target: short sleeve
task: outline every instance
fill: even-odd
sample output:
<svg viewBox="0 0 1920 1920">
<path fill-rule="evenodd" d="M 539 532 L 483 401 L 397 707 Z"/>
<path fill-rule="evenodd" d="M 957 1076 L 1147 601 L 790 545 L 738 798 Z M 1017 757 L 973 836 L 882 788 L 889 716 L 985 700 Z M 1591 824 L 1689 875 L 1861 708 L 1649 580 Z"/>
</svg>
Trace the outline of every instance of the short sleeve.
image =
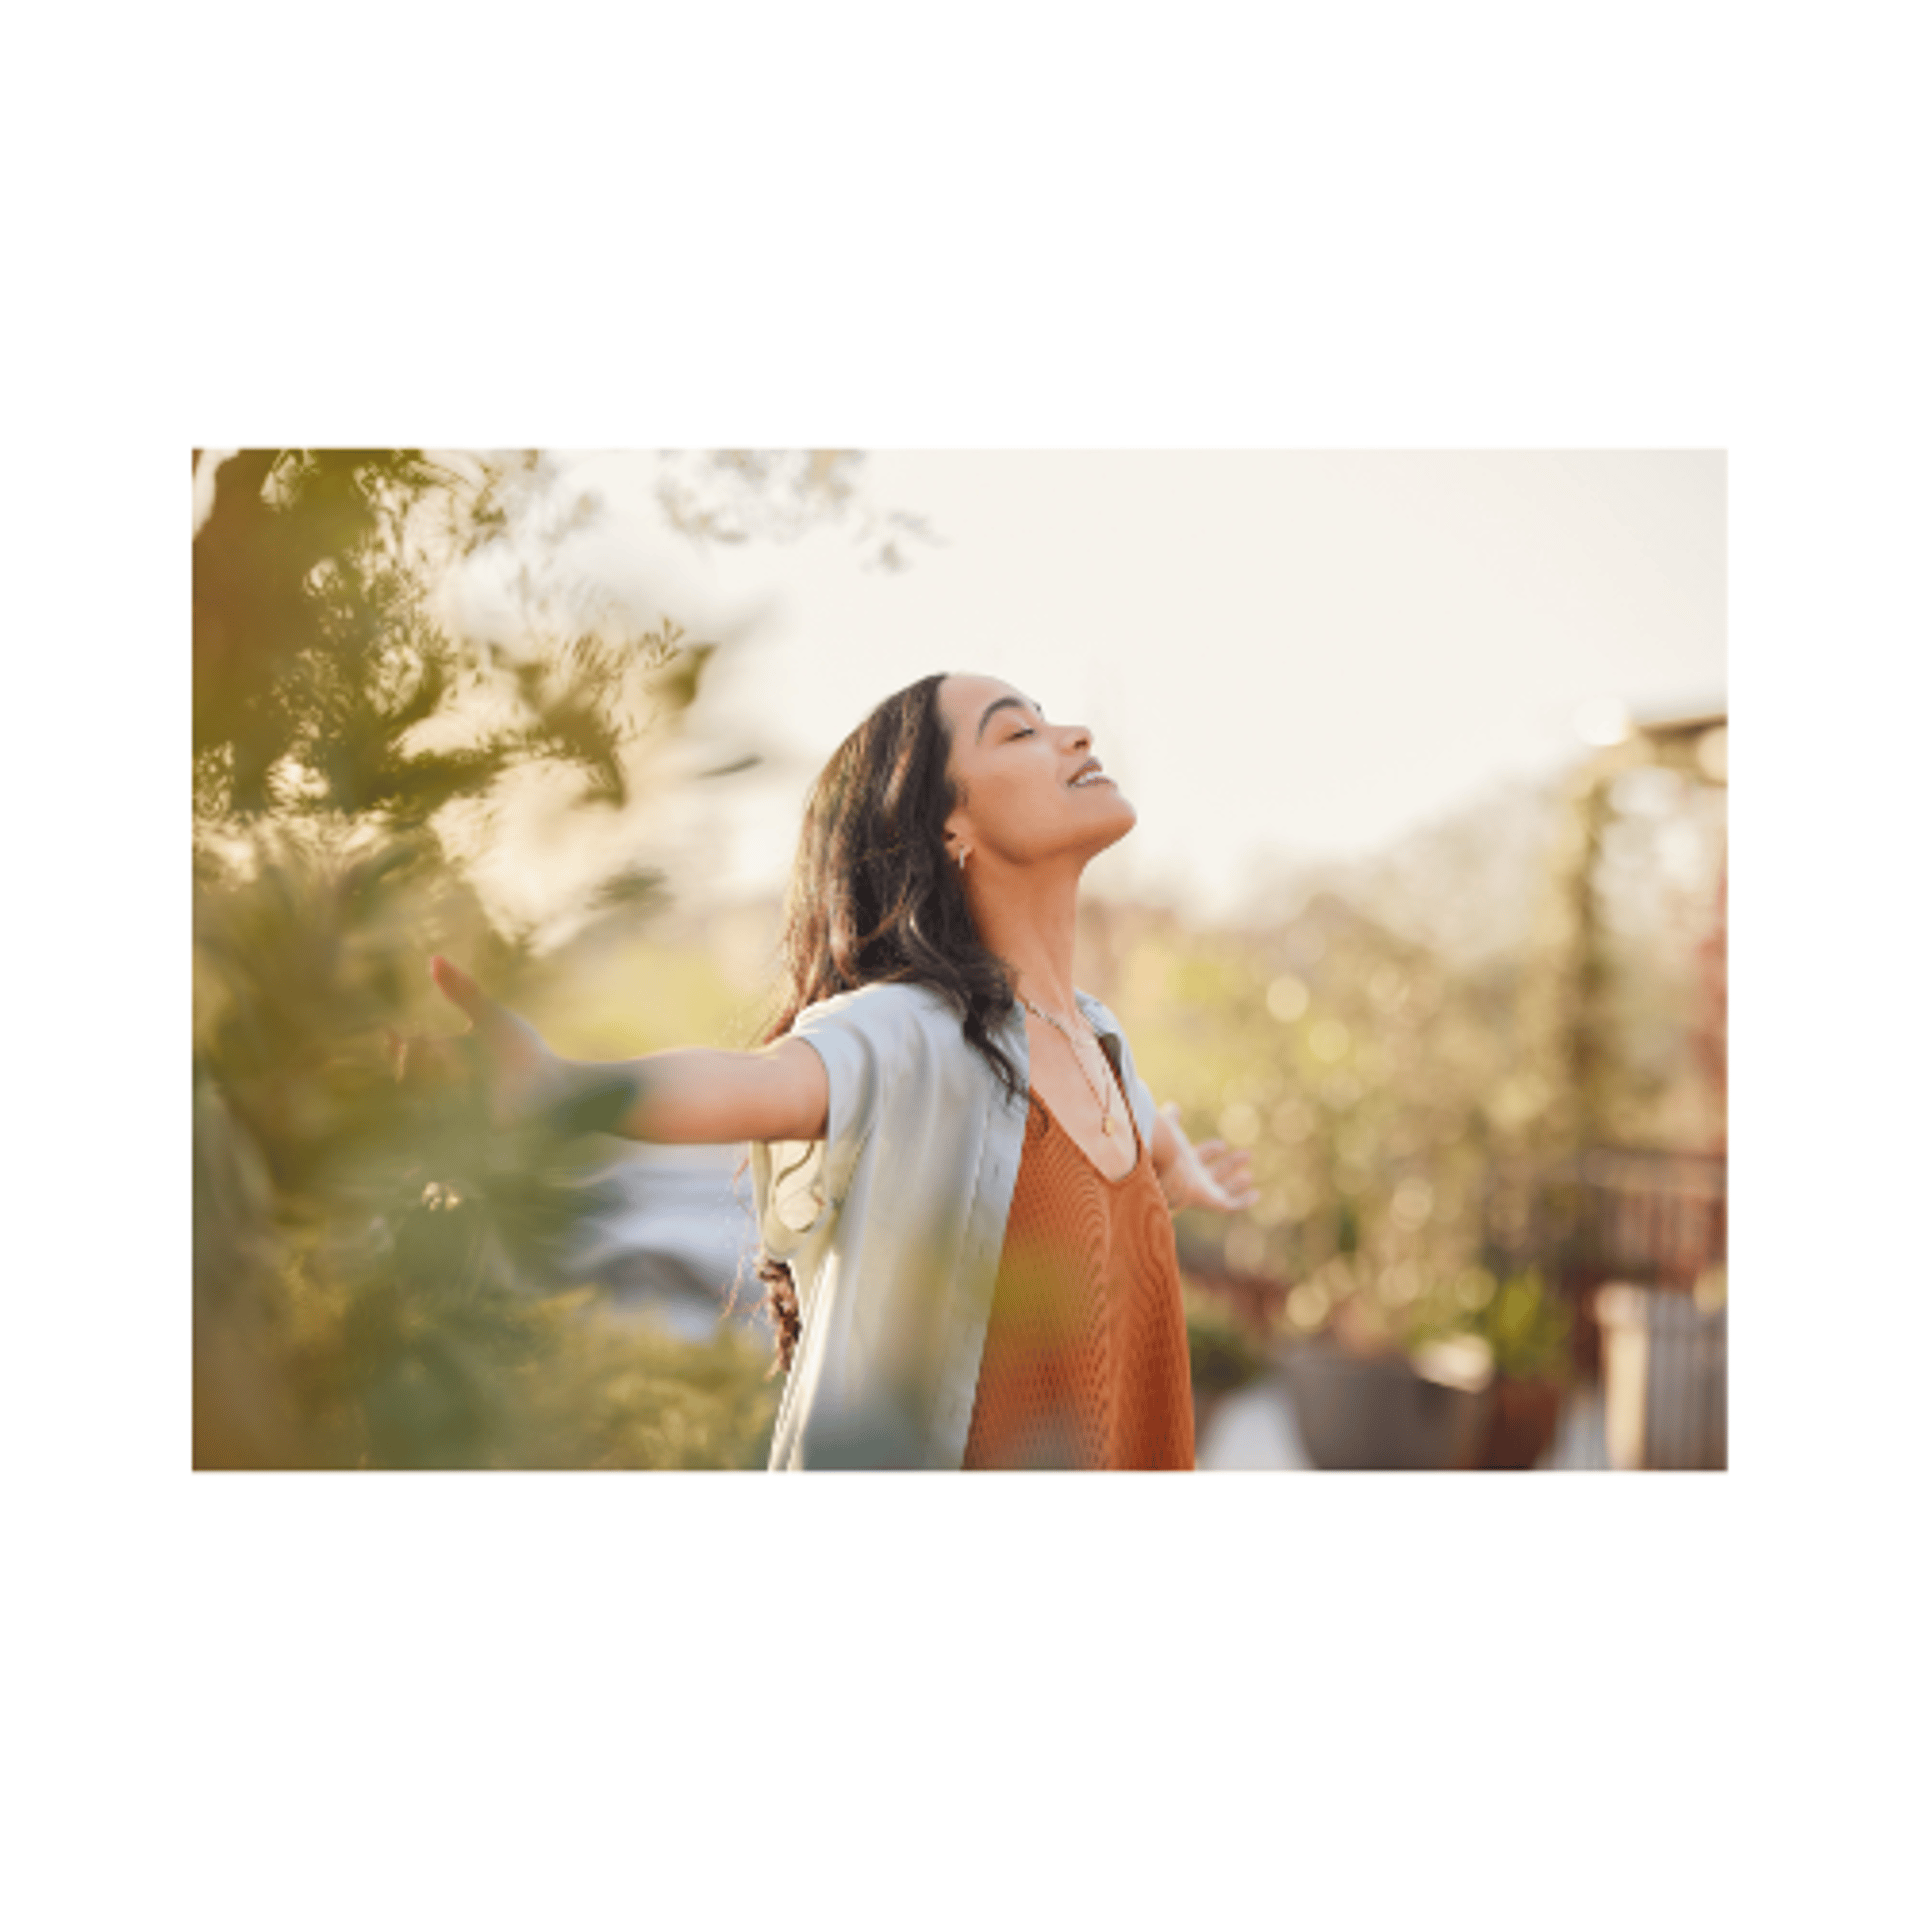
<svg viewBox="0 0 1920 1920">
<path fill-rule="evenodd" d="M 807 1143 L 769 1143 L 752 1148 L 764 1248 L 775 1258 L 787 1258 L 818 1230 L 830 1229 L 830 1217 L 846 1195 L 857 1162 L 886 1105 L 887 1085 L 902 1056 L 902 1026 L 912 1010 L 899 999 L 900 989 L 876 985 L 819 1002 L 803 1010 L 788 1032 L 814 1048 L 826 1069 L 830 1086 L 826 1137 Z"/>
<path fill-rule="evenodd" d="M 807 1042 L 821 1057 L 830 1081 L 826 1142 L 829 1158 L 842 1147 L 859 1145 L 872 1127 L 882 1101 L 887 1052 L 885 1041 L 885 1008 L 869 994 L 857 992 L 818 1002 L 800 1012 L 789 1033 Z"/>
</svg>

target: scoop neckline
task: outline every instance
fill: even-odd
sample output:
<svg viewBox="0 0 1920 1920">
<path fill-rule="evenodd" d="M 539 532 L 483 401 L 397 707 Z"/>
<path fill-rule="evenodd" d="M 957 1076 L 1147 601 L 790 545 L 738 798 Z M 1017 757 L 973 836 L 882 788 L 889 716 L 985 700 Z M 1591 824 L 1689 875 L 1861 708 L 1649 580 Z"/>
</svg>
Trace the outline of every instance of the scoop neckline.
<svg viewBox="0 0 1920 1920">
<path fill-rule="evenodd" d="M 1122 1102 L 1126 1106 L 1130 1129 L 1135 1137 L 1136 1151 L 1134 1162 L 1119 1176 L 1109 1176 L 1095 1162 L 1029 1081 L 1027 1095 L 1030 1103 L 1037 1103 L 1046 1114 L 1051 1125 L 1057 1128 L 1069 1145 L 1082 1159 L 1093 1174 L 1110 1188 L 1117 1189 L 1131 1181 L 1138 1172 L 1146 1151 L 1131 1106 L 1122 1093 Z"/>
</svg>

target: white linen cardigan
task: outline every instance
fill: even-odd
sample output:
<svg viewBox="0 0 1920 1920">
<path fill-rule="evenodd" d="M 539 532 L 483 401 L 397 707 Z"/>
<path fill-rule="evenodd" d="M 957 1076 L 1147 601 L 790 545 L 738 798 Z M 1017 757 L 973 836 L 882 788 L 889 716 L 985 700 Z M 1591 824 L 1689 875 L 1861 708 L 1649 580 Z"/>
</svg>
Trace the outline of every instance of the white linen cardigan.
<svg viewBox="0 0 1920 1920">
<path fill-rule="evenodd" d="M 878 1467 L 958 1468 L 962 1463 L 995 1283 L 1024 1142 L 1028 1053 L 1025 1010 L 1017 1004 L 998 1036 L 1015 1066 L 1022 1093 L 1010 1100 L 985 1060 L 965 1039 L 959 1014 L 936 990 L 919 983 L 882 983 L 836 996 L 804 1009 L 790 1030 L 818 1052 L 830 1079 L 827 1133 L 820 1142 L 753 1143 L 749 1154 L 762 1253 L 791 1266 L 802 1325 L 776 1424 L 770 1469 Z M 1150 1148 L 1156 1110 L 1112 1014 L 1090 995 L 1076 993 Z"/>
</svg>

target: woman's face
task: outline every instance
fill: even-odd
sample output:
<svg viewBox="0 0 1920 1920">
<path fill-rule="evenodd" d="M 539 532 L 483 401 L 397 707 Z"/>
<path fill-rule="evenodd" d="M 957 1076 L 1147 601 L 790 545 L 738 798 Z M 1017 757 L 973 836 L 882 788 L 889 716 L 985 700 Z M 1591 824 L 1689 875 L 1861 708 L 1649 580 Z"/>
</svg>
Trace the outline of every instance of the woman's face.
<svg viewBox="0 0 1920 1920">
<path fill-rule="evenodd" d="M 951 740 L 949 770 L 963 799 L 946 823 L 949 854 L 962 844 L 985 864 L 1029 865 L 1069 855 L 1084 861 L 1121 838 L 1136 824 L 1136 810 L 1108 774 L 1085 771 L 1094 759 L 1091 731 L 1082 724 L 1049 722 L 1036 704 L 1009 683 L 989 677 L 957 673 L 943 680 L 938 696 Z"/>
</svg>

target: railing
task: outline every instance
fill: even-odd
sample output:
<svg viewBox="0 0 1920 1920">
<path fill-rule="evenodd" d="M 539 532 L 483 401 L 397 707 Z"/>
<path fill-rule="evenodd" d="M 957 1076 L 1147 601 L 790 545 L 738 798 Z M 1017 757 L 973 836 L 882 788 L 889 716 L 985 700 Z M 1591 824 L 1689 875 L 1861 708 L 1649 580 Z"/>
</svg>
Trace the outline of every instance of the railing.
<svg viewBox="0 0 1920 1920">
<path fill-rule="evenodd" d="M 1613 1282 L 1599 1288 L 1594 1305 L 1604 1337 L 1606 1454 L 1614 1467 L 1660 1469 L 1724 1469 L 1727 1464 L 1727 1319 L 1725 1306 L 1703 1311 L 1690 1294 Z"/>
<path fill-rule="evenodd" d="M 1662 1292 L 1689 1293 L 1702 1275 L 1725 1264 L 1727 1236 L 1725 1155 L 1607 1148 L 1586 1151 L 1573 1164 L 1541 1169 L 1512 1163 L 1495 1171 L 1483 1193 L 1483 1241 L 1500 1266 L 1510 1271 L 1532 1264 L 1549 1276 L 1574 1312 L 1574 1365 L 1583 1378 L 1597 1377 L 1601 1334 L 1593 1305 L 1598 1289 L 1609 1281 L 1633 1281 Z"/>
</svg>

